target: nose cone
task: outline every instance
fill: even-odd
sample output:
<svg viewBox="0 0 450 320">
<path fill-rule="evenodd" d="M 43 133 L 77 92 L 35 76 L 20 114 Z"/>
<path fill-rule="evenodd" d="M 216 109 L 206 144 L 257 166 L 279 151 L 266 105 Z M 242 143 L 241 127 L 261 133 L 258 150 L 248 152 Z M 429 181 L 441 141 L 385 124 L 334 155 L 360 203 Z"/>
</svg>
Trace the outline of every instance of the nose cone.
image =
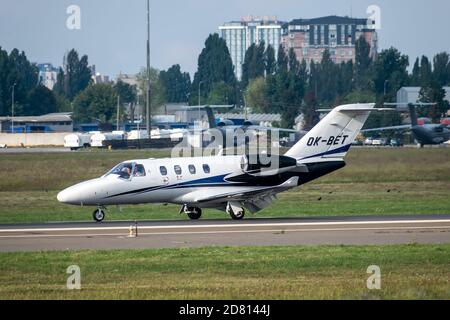
<svg viewBox="0 0 450 320">
<path fill-rule="evenodd" d="M 68 188 L 58 193 L 57 198 L 58 201 L 62 203 L 69 204 L 80 204 L 81 201 L 78 200 L 81 200 L 76 198 L 78 198 L 77 193 L 74 189 L 73 187 L 69 188 Z"/>
<path fill-rule="evenodd" d="M 57 200 L 62 203 L 76 205 L 86 205 L 101 204 L 102 200 L 105 196 L 107 192 L 108 181 L 104 179 L 94 179 L 92 180 L 86 181 L 70 187 L 59 192 L 57 196 Z"/>
</svg>

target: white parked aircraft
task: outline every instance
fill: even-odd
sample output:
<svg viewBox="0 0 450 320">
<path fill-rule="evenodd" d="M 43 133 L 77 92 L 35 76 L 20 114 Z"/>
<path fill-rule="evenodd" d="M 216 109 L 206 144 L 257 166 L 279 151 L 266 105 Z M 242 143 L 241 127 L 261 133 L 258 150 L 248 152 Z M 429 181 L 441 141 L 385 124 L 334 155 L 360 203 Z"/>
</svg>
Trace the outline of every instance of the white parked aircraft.
<svg viewBox="0 0 450 320">
<path fill-rule="evenodd" d="M 385 109 L 374 109 L 374 104 L 353 104 L 336 107 L 284 155 L 237 155 L 179 158 L 131 160 L 119 164 L 102 177 L 84 182 L 68 188 L 60 192 L 57 197 L 60 202 L 75 205 L 97 206 L 92 218 L 97 221 L 103 221 L 105 214 L 105 206 L 112 205 L 151 203 L 171 203 L 181 205 L 181 211 L 187 214 L 192 219 L 199 219 L 203 208 L 213 208 L 225 211 L 235 220 L 243 219 L 245 210 L 255 213 L 267 207 L 275 200 L 278 193 L 294 188 L 339 169 L 345 166 L 344 157 L 372 111 Z"/>
</svg>

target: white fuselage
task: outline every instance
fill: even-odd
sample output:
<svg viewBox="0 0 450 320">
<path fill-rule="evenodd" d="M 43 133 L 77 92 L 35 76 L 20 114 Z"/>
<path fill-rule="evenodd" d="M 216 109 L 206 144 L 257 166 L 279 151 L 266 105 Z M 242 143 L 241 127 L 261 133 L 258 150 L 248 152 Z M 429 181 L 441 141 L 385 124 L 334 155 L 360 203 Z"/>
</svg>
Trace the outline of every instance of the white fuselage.
<svg viewBox="0 0 450 320">
<path fill-rule="evenodd" d="M 59 193 L 58 200 L 65 203 L 77 205 L 101 205 L 124 204 L 153 203 L 165 203 L 186 204 L 195 203 L 197 199 L 205 197 L 211 194 L 218 194 L 233 191 L 245 190 L 245 184 L 240 187 L 225 181 L 224 177 L 232 173 L 241 171 L 240 164 L 242 156 L 218 156 L 214 157 L 173 158 L 159 159 L 146 159 L 126 161 L 125 163 L 141 165 L 145 168 L 145 175 L 141 176 L 133 175 L 129 178 L 121 177 L 116 174 L 107 174 L 99 178 L 87 181 L 68 188 Z M 181 169 L 181 174 L 175 171 Z"/>
</svg>

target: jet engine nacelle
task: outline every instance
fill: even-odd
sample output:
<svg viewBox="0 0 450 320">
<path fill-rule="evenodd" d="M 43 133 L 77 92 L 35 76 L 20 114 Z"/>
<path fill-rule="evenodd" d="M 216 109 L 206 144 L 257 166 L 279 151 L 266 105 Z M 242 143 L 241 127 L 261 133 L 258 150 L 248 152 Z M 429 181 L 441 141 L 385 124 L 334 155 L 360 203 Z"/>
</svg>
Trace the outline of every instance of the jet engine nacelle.
<svg viewBox="0 0 450 320">
<path fill-rule="evenodd" d="M 259 125 L 259 123 L 257 121 L 245 120 L 243 123 L 244 126 L 248 126 Z"/>
<path fill-rule="evenodd" d="M 218 128 L 219 127 L 230 126 L 234 125 L 234 122 L 230 120 L 226 119 L 224 120 L 223 120 L 217 123 Z"/>
<path fill-rule="evenodd" d="M 255 176 L 267 176 L 274 175 L 291 170 L 297 169 L 297 160 L 288 156 L 276 155 L 261 154 L 257 155 L 244 155 L 241 160 L 241 168 L 244 173 Z"/>
</svg>

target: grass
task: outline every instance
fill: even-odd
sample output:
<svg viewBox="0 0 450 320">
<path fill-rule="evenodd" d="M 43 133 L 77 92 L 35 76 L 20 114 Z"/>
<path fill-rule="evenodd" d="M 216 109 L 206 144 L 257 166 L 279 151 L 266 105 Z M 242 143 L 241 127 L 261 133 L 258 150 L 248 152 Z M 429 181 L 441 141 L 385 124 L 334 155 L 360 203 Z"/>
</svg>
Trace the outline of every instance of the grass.
<svg viewBox="0 0 450 320">
<path fill-rule="evenodd" d="M 419 150 L 410 148 L 390 149 L 367 149 L 352 149 L 346 159 L 348 165 L 343 169 L 301 187 L 279 195 L 279 199 L 271 206 L 258 214 L 258 217 L 288 217 L 354 215 L 450 214 L 450 198 L 447 193 L 450 188 L 450 148 L 431 148 Z M 91 220 L 92 208 L 67 206 L 57 202 L 56 195 L 61 189 L 81 181 L 100 176 L 119 162 L 129 159 L 170 156 L 170 151 L 153 151 L 94 151 L 57 154 L 3 154 L 0 158 L 0 200 L 2 204 L 0 208 L 0 223 L 46 222 L 51 221 L 76 221 Z M 186 216 L 178 214 L 179 207 L 171 205 L 140 205 L 136 206 L 123 206 L 122 211 L 110 206 L 106 220 L 143 219 L 186 219 Z M 225 218 L 224 213 L 213 210 L 205 210 L 204 216 L 208 218 Z"/>
<path fill-rule="evenodd" d="M 29 253 L 0 253 L 0 299 L 306 299 L 450 299 L 450 245 L 411 245 L 368 246 L 270 247 L 214 248 L 108 251 L 53 252 Z M 81 290 L 70 291 L 66 289 L 67 267 L 74 264 L 81 267 Z M 378 265 L 381 269 L 381 290 L 367 290 L 366 281 L 369 276 L 366 272 L 369 265 Z"/>
<path fill-rule="evenodd" d="M 38 252 L 0 253 L 0 299 L 450 299 L 450 244 L 428 245 L 410 244 L 404 245 L 368 246 L 224 247 L 134 250 Z M 353 149 L 348 155 L 346 168 L 297 189 L 281 194 L 278 201 L 258 215 L 262 217 L 317 216 L 376 214 L 381 215 L 404 214 L 439 214 L 450 213 L 450 148 L 415 149 L 403 148 L 399 149 Z M 99 176 L 119 162 L 128 159 L 169 156 L 169 151 L 96 151 L 62 154 L 4 154 L 0 156 L 0 223 L 8 223 L 91 220 L 91 209 L 62 205 L 55 200 L 58 191 L 77 182 Z M 178 207 L 169 205 L 124 206 L 122 213 L 112 206 L 106 219 L 179 219 Z M 81 267 L 81 290 L 66 290 L 67 267 L 75 264 Z M 367 269 L 371 264 L 381 267 L 381 290 L 366 289 Z M 207 218 L 224 218 L 224 213 L 208 210 L 204 213 Z"/>
</svg>

